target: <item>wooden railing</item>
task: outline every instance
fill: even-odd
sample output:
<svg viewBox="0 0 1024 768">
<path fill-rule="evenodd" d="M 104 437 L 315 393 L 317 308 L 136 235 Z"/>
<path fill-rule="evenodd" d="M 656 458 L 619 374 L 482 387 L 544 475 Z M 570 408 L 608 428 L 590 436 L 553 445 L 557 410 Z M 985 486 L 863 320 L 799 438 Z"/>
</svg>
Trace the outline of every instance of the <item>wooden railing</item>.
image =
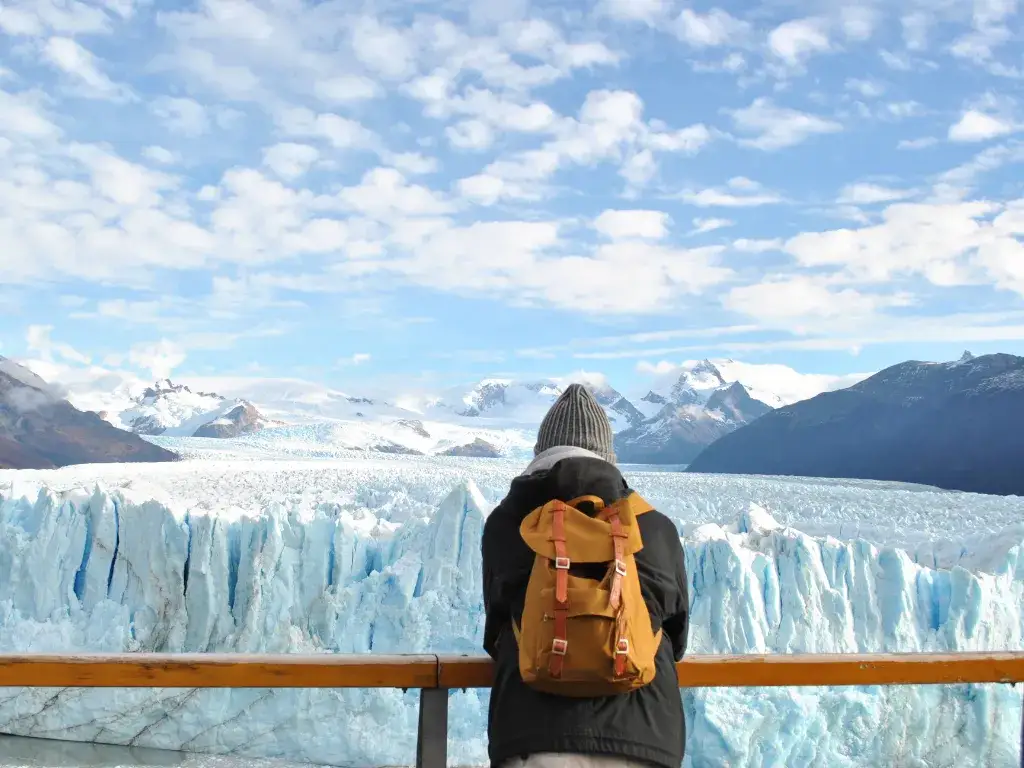
<svg viewBox="0 0 1024 768">
<path fill-rule="evenodd" d="M 492 668 L 488 659 L 437 655 L 384 656 L 368 655 L 300 655 L 142 654 L 104 655 L 0 655 L 0 687 L 177 688 L 389 688 L 421 690 L 416 765 L 420 768 L 445 768 L 447 760 L 448 692 L 453 689 L 490 687 Z M 676 667 L 680 687 L 752 687 L 849 686 L 1024 683 L 1024 652 L 990 653 L 858 655 L 689 656 Z M 1021 760 L 1024 768 L 1024 725 L 1022 721 Z"/>
</svg>

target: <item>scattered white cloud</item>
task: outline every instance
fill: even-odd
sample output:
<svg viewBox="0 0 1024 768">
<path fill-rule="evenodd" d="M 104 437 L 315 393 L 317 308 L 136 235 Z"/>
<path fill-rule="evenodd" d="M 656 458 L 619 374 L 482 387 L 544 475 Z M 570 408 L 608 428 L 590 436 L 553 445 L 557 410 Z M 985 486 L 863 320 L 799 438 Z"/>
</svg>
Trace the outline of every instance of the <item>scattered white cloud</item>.
<svg viewBox="0 0 1024 768">
<path fill-rule="evenodd" d="M 193 99 L 177 97 L 160 97 L 151 104 L 152 112 L 162 119 L 170 130 L 192 137 L 200 136 L 208 132 L 210 128 L 210 121 L 205 107 Z"/>
<path fill-rule="evenodd" d="M 889 202 L 906 199 L 915 193 L 911 190 L 896 189 L 869 183 L 856 183 L 843 187 L 837 200 L 838 204 L 868 205 Z"/>
<path fill-rule="evenodd" d="M 898 142 L 897 148 L 903 150 L 917 150 L 924 149 L 935 146 L 940 142 L 936 137 L 921 137 L 914 139 L 903 139 Z"/>
<path fill-rule="evenodd" d="M 957 123 L 953 124 L 949 129 L 948 136 L 950 140 L 958 142 L 976 142 L 989 140 L 1010 134 L 1020 128 L 1007 119 L 991 115 L 973 109 L 965 112 Z"/>
<path fill-rule="evenodd" d="M 712 9 L 704 15 L 689 8 L 684 8 L 673 24 L 673 29 L 681 40 L 696 48 L 718 47 L 728 44 L 733 46 L 743 44 L 753 31 L 750 24 L 734 17 L 724 10 L 717 8 Z"/>
<path fill-rule="evenodd" d="M 314 85 L 314 92 L 322 101 L 333 104 L 343 104 L 368 100 L 378 98 L 384 95 L 384 90 L 376 81 L 360 75 L 344 74 L 317 81 Z"/>
<path fill-rule="evenodd" d="M 180 161 L 180 157 L 176 153 L 161 146 L 155 145 L 146 147 L 142 151 L 142 156 L 153 162 L 163 165 L 172 165 Z"/>
<path fill-rule="evenodd" d="M 272 170 L 276 175 L 285 180 L 290 181 L 298 178 L 305 174 L 321 156 L 316 148 L 308 145 L 286 142 L 267 147 L 263 151 L 263 164 Z"/>
<path fill-rule="evenodd" d="M 336 364 L 340 367 L 354 367 L 363 365 L 371 361 L 372 355 L 368 353 L 356 353 L 348 357 L 340 359 Z"/>
<path fill-rule="evenodd" d="M 130 94 L 127 88 L 115 83 L 101 71 L 99 62 L 93 54 L 73 39 L 62 37 L 51 37 L 46 43 L 43 49 L 43 56 L 52 65 L 69 77 L 75 84 L 77 93 L 85 97 L 113 100 L 127 99 Z"/>
<path fill-rule="evenodd" d="M 1001 253 L 1011 250 L 1020 224 L 1012 214 L 1017 202 L 1007 207 L 996 203 L 979 201 L 943 203 L 896 203 L 883 210 L 881 223 L 856 229 L 844 229 L 801 234 L 788 240 L 784 248 L 803 267 L 819 269 L 830 267 L 840 269 L 848 279 L 866 283 L 888 283 L 901 277 L 918 276 L 938 287 L 980 284 L 989 281 L 1012 290 L 1012 285 L 999 282 L 1006 277 L 997 271 L 980 272 L 970 259 L 983 247 Z"/>
<path fill-rule="evenodd" d="M 494 141 L 494 132 L 488 123 L 475 119 L 462 121 L 446 128 L 446 136 L 453 147 L 470 150 L 481 151 L 490 147 Z"/>
<path fill-rule="evenodd" d="M 64 343 L 56 342 L 52 339 L 52 333 L 55 328 L 51 325 L 31 325 L 27 328 L 26 337 L 26 345 L 29 351 L 37 355 L 44 361 L 52 362 L 56 356 L 67 362 L 89 365 L 92 358 L 80 352 L 70 345 Z"/>
<path fill-rule="evenodd" d="M 605 210 L 593 222 L 594 228 L 603 235 L 614 240 L 634 238 L 659 240 L 666 236 L 670 217 L 665 213 L 660 211 L 642 210 Z"/>
<path fill-rule="evenodd" d="M 178 368 L 187 358 L 185 351 L 175 343 L 166 339 L 155 342 L 150 342 L 133 345 L 130 350 L 128 357 L 131 364 L 137 368 L 149 371 L 151 378 L 157 380 L 170 378 L 174 370 Z"/>
<path fill-rule="evenodd" d="M 351 27 L 351 40 L 352 48 L 356 56 L 363 64 L 383 77 L 395 80 L 405 77 L 415 70 L 416 46 L 413 39 L 399 30 L 382 23 L 373 17 L 363 16 Z"/>
<path fill-rule="evenodd" d="M 738 139 L 741 145 L 768 151 L 776 150 L 798 145 L 813 136 L 843 131 L 842 125 L 834 121 L 814 115 L 783 107 L 776 106 L 771 100 L 765 97 L 758 97 L 748 107 L 729 111 L 738 130 L 745 134 L 755 134 L 751 137 Z"/>
<path fill-rule="evenodd" d="M 844 324 L 850 324 L 871 316 L 884 307 L 909 305 L 912 299 L 905 293 L 886 294 L 862 292 L 852 288 L 834 288 L 821 279 L 808 276 L 790 276 L 786 277 L 771 277 L 758 284 L 737 287 L 730 290 L 723 301 L 726 308 L 769 324 L 781 324 L 788 327 L 818 320 L 840 320 Z"/>
<path fill-rule="evenodd" d="M 768 45 L 774 55 L 790 66 L 800 66 L 814 54 L 829 51 L 831 47 L 826 20 L 818 18 L 808 18 L 784 22 L 771 31 L 768 37 Z"/>
<path fill-rule="evenodd" d="M 276 116 L 277 125 L 282 134 L 292 137 L 317 139 L 325 141 L 336 149 L 369 148 L 376 145 L 376 137 L 374 133 L 355 120 L 332 113 L 316 113 L 304 107 L 293 107 L 280 110 Z"/>
<path fill-rule="evenodd" d="M 735 177 L 727 182 L 725 186 L 698 190 L 684 190 L 676 196 L 683 201 L 699 207 L 722 207 L 749 208 L 777 204 L 783 202 L 783 198 L 775 192 L 766 189 L 757 182 L 745 177 Z"/>
<path fill-rule="evenodd" d="M 722 218 L 695 218 L 693 221 L 693 228 L 689 234 L 701 234 L 736 225 L 734 221 Z"/>
<path fill-rule="evenodd" d="M 641 22 L 653 26 L 667 17 L 672 7 L 672 0 L 600 0 L 597 10 L 601 14 L 622 21 Z"/>
<path fill-rule="evenodd" d="M 873 34 L 881 16 L 877 10 L 869 5 L 863 4 L 844 4 L 840 10 L 840 23 L 845 37 L 851 41 L 862 42 L 869 39 Z"/>
<path fill-rule="evenodd" d="M 732 247 L 739 252 L 756 254 L 783 249 L 784 241 L 778 238 L 772 239 L 758 239 L 740 238 L 733 242 Z"/>
<path fill-rule="evenodd" d="M 866 98 L 877 98 L 883 95 L 886 89 L 884 84 L 869 79 L 853 78 L 848 78 L 845 83 L 846 89 L 854 92 Z"/>
</svg>

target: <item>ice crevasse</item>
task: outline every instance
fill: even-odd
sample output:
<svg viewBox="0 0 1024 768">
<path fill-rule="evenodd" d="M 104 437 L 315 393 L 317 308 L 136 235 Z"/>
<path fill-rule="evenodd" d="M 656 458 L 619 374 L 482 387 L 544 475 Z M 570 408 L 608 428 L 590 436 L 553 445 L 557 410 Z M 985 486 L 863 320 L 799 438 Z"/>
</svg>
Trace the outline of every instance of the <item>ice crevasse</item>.
<svg viewBox="0 0 1024 768">
<path fill-rule="evenodd" d="M 471 481 L 459 486 L 431 513 L 395 525 L 359 507 L 325 504 L 305 510 L 277 505 L 256 511 L 225 509 L 209 512 L 145 498 L 128 490 L 49 491 L 0 498 L 0 651 L 318 652 L 355 653 L 439 652 L 480 653 L 483 627 L 479 540 L 490 506 Z M 692 651 L 702 653 L 830 653 L 1024 649 L 1024 526 L 1013 527 L 947 568 L 941 551 L 881 548 L 866 541 L 813 537 L 778 524 L 766 510 L 753 504 L 731 525 L 702 525 L 684 539 L 690 582 Z M 1017 767 L 1020 763 L 1021 692 L 1008 686 L 978 686 L 685 690 L 689 766 L 798 766 Z M 416 693 L 384 690 L 170 690 L 4 689 L 0 691 L 0 733 L 365 766 L 410 764 L 415 751 Z M 450 758 L 453 765 L 486 765 L 486 691 L 453 692 L 450 707 Z"/>
</svg>

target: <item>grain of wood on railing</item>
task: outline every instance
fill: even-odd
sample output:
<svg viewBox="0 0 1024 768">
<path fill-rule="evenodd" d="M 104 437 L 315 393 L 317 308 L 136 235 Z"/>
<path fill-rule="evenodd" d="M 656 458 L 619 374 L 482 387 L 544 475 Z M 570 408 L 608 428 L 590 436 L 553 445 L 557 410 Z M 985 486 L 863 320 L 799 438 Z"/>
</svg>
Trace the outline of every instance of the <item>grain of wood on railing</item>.
<svg viewBox="0 0 1024 768">
<path fill-rule="evenodd" d="M 63 656 L 49 654 L 25 656 L 0 654 L 0 687 L 17 686 L 41 687 L 170 688 L 437 688 L 438 664 L 436 655 L 400 656 L 339 655 L 141 654 Z"/>
<path fill-rule="evenodd" d="M 0 655 L 0 686 L 59 687 L 267 688 L 486 688 L 491 684 L 492 664 L 487 658 L 426 655 L 410 656 L 341 655 L 130 654 L 114 655 Z M 950 654 L 706 656 L 689 656 L 676 667 L 680 687 L 854 686 L 1024 682 L 1024 652 L 988 653 L 975 652 Z"/>
</svg>

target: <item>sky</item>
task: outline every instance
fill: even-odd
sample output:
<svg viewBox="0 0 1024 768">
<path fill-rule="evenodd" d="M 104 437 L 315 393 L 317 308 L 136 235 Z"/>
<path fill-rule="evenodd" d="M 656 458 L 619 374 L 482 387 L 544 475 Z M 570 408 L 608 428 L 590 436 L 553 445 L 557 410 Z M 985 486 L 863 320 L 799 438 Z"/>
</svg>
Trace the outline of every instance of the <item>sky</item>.
<svg viewBox="0 0 1024 768">
<path fill-rule="evenodd" d="M 300 377 L 355 391 L 453 384 L 486 376 L 551 376 L 586 369 L 628 385 L 684 359 L 726 357 L 832 375 L 875 370 L 906 359 L 949 360 L 964 351 L 1024 353 L 1024 26 L 1018 0 L 543 1 L 539 0 L 205 0 L 195 3 L 129 0 L 5 0 L 0 13 L 0 356 L 43 357 L 71 367 L 135 371 L 138 375 Z"/>
</svg>

